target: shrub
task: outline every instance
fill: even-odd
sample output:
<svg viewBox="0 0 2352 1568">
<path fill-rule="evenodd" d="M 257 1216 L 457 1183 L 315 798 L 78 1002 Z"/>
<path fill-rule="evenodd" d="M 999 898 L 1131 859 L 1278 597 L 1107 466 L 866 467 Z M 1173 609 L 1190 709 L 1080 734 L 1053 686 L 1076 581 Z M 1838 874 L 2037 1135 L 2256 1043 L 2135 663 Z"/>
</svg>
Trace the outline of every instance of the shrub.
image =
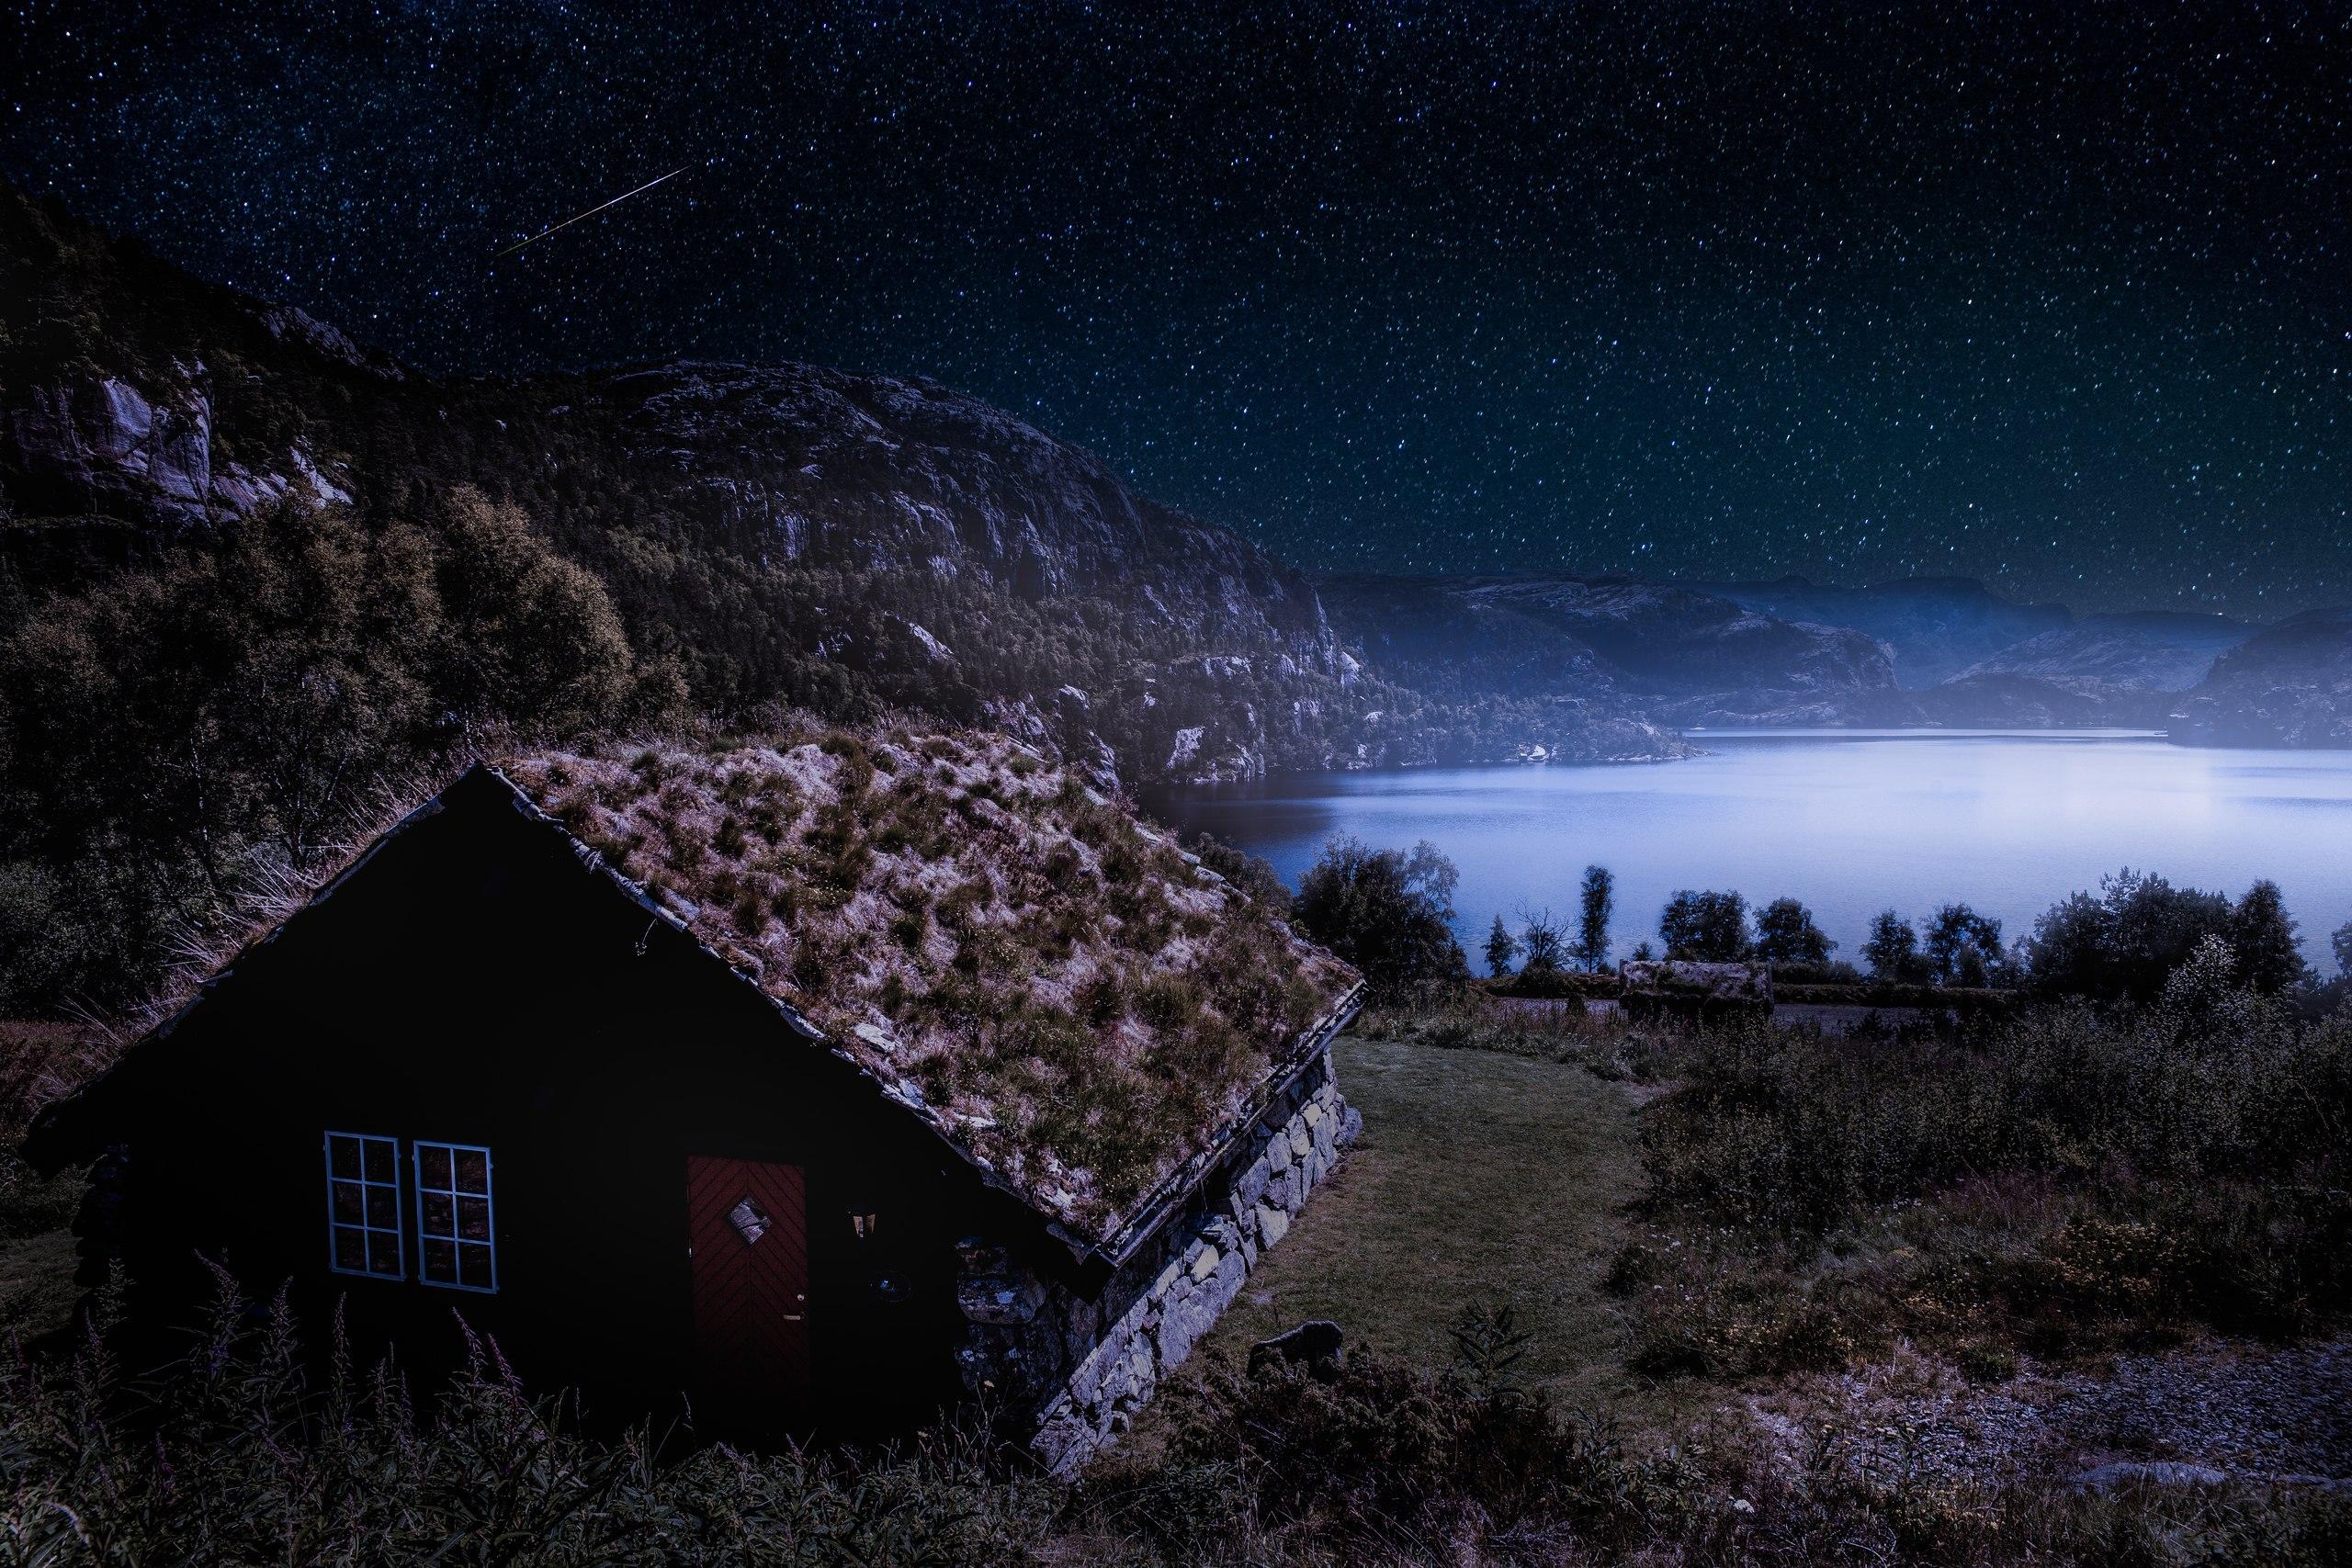
<svg viewBox="0 0 2352 1568">
<path fill-rule="evenodd" d="M 1736 892 L 1683 890 L 1675 893 L 1660 915 L 1659 931 L 1667 958 L 1722 962 L 1737 961 L 1751 952 L 1746 900 Z"/>
<path fill-rule="evenodd" d="M 1758 911 L 1755 956 L 1776 964 L 1825 965 L 1837 944 L 1826 936 L 1804 905 L 1793 897 L 1776 898 Z"/>
<path fill-rule="evenodd" d="M 1467 980 L 1467 963 L 1451 931 L 1452 896 L 1458 875 L 1451 862 L 1427 841 L 1409 852 L 1374 851 L 1355 839 L 1337 835 L 1326 846 L 1319 861 L 1303 876 L 1295 907 L 1297 922 L 1306 934 L 1354 966 L 1379 996 L 1396 998 L 1430 988 L 1457 987 Z"/>
<path fill-rule="evenodd" d="M 284 1299 L 262 1314 L 250 1311 L 223 1278 L 221 1293 L 182 1368 L 142 1390 L 137 1415 L 98 1330 L 68 1365 L 52 1368 L 17 1358 L 0 1368 L 0 1440 L 10 1493 L 4 1516 L 13 1555 L 30 1562 L 662 1562 L 774 1561 L 817 1563 L 1025 1562 L 1056 1501 L 971 1432 L 942 1432 L 880 1460 L 787 1451 L 767 1457 L 660 1439 L 643 1427 L 611 1443 L 582 1435 L 566 1399 L 528 1395 L 491 1345 L 476 1340 L 469 1362 L 437 1399 L 418 1409 L 389 1366 L 355 1377 L 339 1345 L 323 1386 L 311 1386 Z"/>
</svg>

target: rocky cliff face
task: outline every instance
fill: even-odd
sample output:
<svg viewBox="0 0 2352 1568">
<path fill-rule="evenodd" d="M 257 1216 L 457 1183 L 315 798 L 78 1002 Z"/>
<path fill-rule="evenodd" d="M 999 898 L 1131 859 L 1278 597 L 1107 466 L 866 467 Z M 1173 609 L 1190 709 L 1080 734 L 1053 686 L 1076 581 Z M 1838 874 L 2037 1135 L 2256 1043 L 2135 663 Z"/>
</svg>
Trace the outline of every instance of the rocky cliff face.
<svg viewBox="0 0 2352 1568">
<path fill-rule="evenodd" d="M 1239 535 L 1140 499 L 1101 461 L 991 406 L 928 381 L 795 366 L 678 365 L 520 380 L 444 381 L 405 371 L 303 314 L 205 284 L 13 192 L 0 191 L 0 570 L 43 592 L 62 591 L 158 548 L 201 548 L 261 506 L 345 504 L 370 522 L 411 518 L 460 482 L 522 504 L 565 552 L 605 580 L 640 646 L 673 649 L 696 703 L 725 716 L 777 703 L 851 715 L 895 705 L 1002 725 L 1126 781 L 1248 776 L 1272 769 L 1418 761 L 1485 747 L 1480 717 L 1399 687 L 1344 657 L 1311 584 Z M 1600 695 L 1557 705 L 1545 734 L 1578 755 L 1673 755 L 1678 744 Z"/>
<path fill-rule="evenodd" d="M 2182 744 L 2339 748 L 2352 746 L 2352 606 L 2309 611 L 2265 630 L 2220 656 L 2208 677 L 2177 701 L 2171 717 L 2170 738 Z"/>
<path fill-rule="evenodd" d="M 1116 597 L 1136 616 L 1208 648 L 1225 639 L 1276 648 L 1306 667 L 1334 674 L 1337 645 L 1306 578 L 1236 534 L 1139 499 L 1100 460 L 989 404 L 929 381 L 847 373 L 807 366 L 675 365 L 533 387 L 556 408 L 577 401 L 611 418 L 621 455 L 709 525 L 775 559 L 876 570 L 920 569 L 1035 602 L 1080 596 Z"/>
</svg>

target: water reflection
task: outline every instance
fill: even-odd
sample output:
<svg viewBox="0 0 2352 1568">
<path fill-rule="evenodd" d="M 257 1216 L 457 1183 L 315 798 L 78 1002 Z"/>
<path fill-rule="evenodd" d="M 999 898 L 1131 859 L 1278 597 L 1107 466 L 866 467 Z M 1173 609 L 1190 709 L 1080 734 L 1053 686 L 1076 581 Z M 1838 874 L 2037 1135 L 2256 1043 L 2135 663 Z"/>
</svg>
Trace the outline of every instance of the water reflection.
<svg viewBox="0 0 2352 1568">
<path fill-rule="evenodd" d="M 1679 886 L 1736 887 L 1755 902 L 1787 893 L 1804 899 L 1849 954 L 1876 910 L 1892 906 L 1914 916 L 1950 897 L 1969 901 L 2019 933 L 2051 903 L 2126 863 L 2233 894 L 2263 874 L 2280 882 L 2313 962 L 2331 969 L 2326 935 L 2352 915 L 2352 753 L 2190 750 L 2137 732 L 1775 731 L 1693 732 L 1709 755 L 1680 762 L 1635 766 L 1452 769 L 1308 775 L 1158 793 L 1146 804 L 1180 827 L 1206 829 L 1266 857 L 1293 883 L 1333 831 L 1349 831 L 1379 846 L 1434 840 L 1463 871 L 1457 902 L 1465 942 L 1498 912 L 1573 907 L 1580 869 L 1590 860 L 1608 864 L 1619 876 L 1619 953 L 1653 931 L 1659 906 Z"/>
</svg>

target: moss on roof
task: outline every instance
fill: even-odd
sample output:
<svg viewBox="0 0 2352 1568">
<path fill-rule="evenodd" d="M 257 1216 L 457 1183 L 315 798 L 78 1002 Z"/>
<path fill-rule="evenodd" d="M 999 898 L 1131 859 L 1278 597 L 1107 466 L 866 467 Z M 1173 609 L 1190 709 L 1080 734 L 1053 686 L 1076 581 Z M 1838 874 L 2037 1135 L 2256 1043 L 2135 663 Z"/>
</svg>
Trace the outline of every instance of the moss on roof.
<svg viewBox="0 0 2352 1568">
<path fill-rule="evenodd" d="M 799 1010 L 889 1090 L 1079 1235 L 1103 1240 L 1156 1184 L 1199 1151 L 1357 982 L 1351 970 L 1076 776 L 1005 736 L 931 734 L 899 728 L 860 732 L 830 729 L 721 751 L 661 744 L 514 759 L 501 769 L 550 816 L 674 910 L 693 932 L 772 995 Z"/>
</svg>

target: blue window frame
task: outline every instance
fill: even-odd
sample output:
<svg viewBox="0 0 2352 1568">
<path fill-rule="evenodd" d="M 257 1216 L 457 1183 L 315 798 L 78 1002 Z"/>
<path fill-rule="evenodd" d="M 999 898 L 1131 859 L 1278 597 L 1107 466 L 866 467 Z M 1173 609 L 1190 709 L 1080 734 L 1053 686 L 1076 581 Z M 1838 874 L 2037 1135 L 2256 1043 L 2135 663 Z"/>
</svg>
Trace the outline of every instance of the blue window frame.
<svg viewBox="0 0 2352 1568">
<path fill-rule="evenodd" d="M 331 1131 L 324 1134 L 331 1269 L 335 1272 L 396 1280 L 405 1276 L 395 1138 Z"/>
<path fill-rule="evenodd" d="M 484 1146 L 418 1141 L 413 1146 L 418 1243 L 418 1279 L 425 1284 L 490 1293 L 497 1290 L 491 1151 Z"/>
</svg>

